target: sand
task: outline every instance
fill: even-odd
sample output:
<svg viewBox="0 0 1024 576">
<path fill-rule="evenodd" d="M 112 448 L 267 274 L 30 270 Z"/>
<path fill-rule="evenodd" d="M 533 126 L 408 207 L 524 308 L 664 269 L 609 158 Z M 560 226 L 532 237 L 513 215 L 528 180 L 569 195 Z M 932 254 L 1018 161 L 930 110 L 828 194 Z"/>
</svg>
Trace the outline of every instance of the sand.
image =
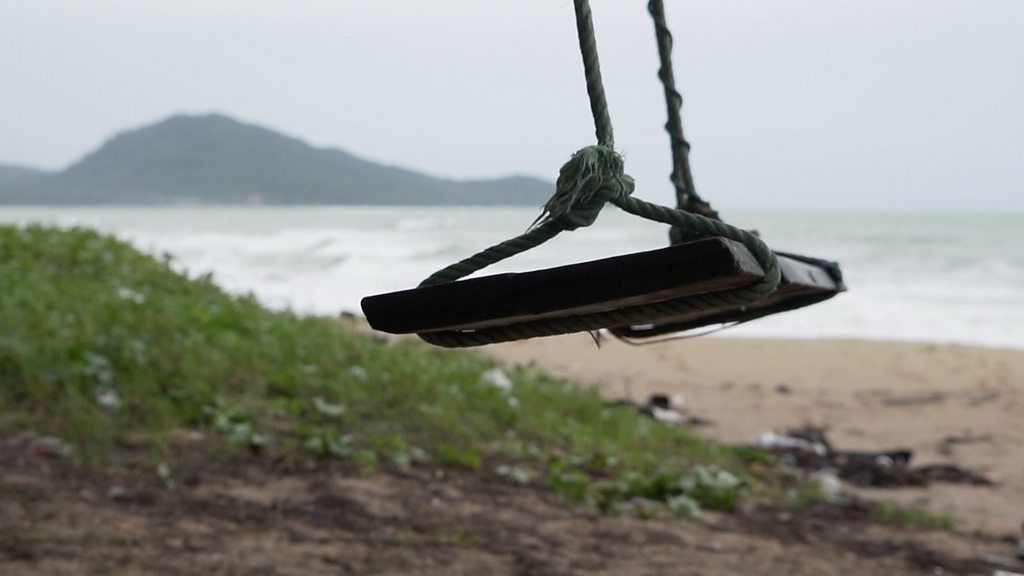
<svg viewBox="0 0 1024 576">
<path fill-rule="evenodd" d="M 488 347 L 485 351 L 510 361 L 537 363 L 615 397 L 642 399 L 652 392 L 684 393 L 690 412 L 716 421 L 696 433 L 733 442 L 750 442 L 757 433 L 803 423 L 826 424 L 840 449 L 911 447 L 918 462 L 954 462 L 978 468 L 1003 482 L 995 488 L 935 485 L 926 489 L 876 490 L 873 495 L 931 506 L 963 519 L 955 530 L 922 530 L 870 521 L 868 507 L 814 505 L 794 510 L 762 505 L 743 506 L 730 514 L 707 512 L 700 521 L 603 516 L 592 507 L 571 505 L 537 485 L 521 487 L 483 471 L 471 472 L 424 466 L 407 470 L 385 469 L 368 478 L 351 461 L 301 461 L 249 454 L 223 458 L 221 443 L 186 433 L 172 438 L 168 463 L 179 483 L 171 488 L 155 473 L 125 471 L 121 466 L 87 467 L 66 459 L 28 455 L 16 443 L 0 441 L 0 575 L 101 574 L 533 574 L 832 575 L 992 574 L 994 566 L 1010 563 L 1014 572 L 1024 572 L 1014 556 L 1019 525 L 1024 518 L 1024 458 L 1019 414 L 1024 390 L 1024 352 L 918 344 L 705 339 L 634 348 L 612 340 L 598 350 L 587 335 Z M 991 439 L 939 450 L 943 437 L 967 434 Z M 130 445 L 118 446 L 115 462 L 135 462 Z"/>
<path fill-rule="evenodd" d="M 664 516 L 652 520 L 602 515 L 593 507 L 572 505 L 539 486 L 519 486 L 484 473 L 425 467 L 405 471 L 387 470 L 368 478 L 349 462 L 326 460 L 299 463 L 250 455 L 225 460 L 218 443 L 183 435 L 174 442 L 172 466 L 183 482 L 170 490 L 157 475 L 78 466 L 71 461 L 27 455 L 11 443 L 0 442 L 0 574 L 7 576 L 51 576 L 55 574 L 188 575 L 196 574 L 294 576 L 314 574 L 521 575 L 541 576 L 669 574 L 683 576 L 824 576 L 949 574 L 991 576 L 992 564 L 979 556 L 1012 554 L 1012 545 L 986 534 L 915 530 L 870 522 L 864 510 L 820 505 L 801 508 L 799 514 L 773 507 L 744 507 L 729 514 L 708 512 L 697 522 Z"/>
<path fill-rule="evenodd" d="M 914 464 L 953 463 L 979 470 L 1000 483 L 994 487 L 936 484 L 926 488 L 857 490 L 862 494 L 923 506 L 952 515 L 965 528 L 1000 534 L 1019 533 L 1024 522 L 1024 351 L 937 344 L 846 340 L 793 340 L 705 338 L 675 341 L 637 347 L 606 338 L 599 349 L 587 334 L 489 346 L 483 351 L 505 361 L 536 365 L 599 390 L 608 397 L 642 401 L 651 393 L 683 394 L 690 414 L 711 419 L 714 425 L 696 428 L 698 434 L 730 442 L 751 443 L 762 431 L 782 431 L 789 426 L 810 424 L 828 427 L 831 440 L 838 448 L 870 450 L 906 447 L 914 451 Z M 943 440 L 951 436 L 968 438 L 968 442 L 942 446 Z"/>
</svg>

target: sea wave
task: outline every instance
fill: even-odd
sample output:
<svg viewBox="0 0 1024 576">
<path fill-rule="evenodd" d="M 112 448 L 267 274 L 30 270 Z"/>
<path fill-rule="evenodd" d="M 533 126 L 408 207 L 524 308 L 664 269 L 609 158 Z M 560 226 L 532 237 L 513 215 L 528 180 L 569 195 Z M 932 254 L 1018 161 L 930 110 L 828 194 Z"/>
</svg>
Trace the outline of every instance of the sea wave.
<svg viewBox="0 0 1024 576">
<path fill-rule="evenodd" d="M 357 310 L 364 295 L 411 287 L 437 269 L 524 230 L 538 211 L 518 208 L 175 208 L 2 208 L 0 221 L 86 225 L 117 234 L 152 254 L 171 253 L 175 266 L 193 273 L 211 273 L 222 286 L 234 292 L 250 292 L 270 306 L 323 314 Z M 825 337 L 919 340 L 1024 348 L 1024 246 L 1013 238 L 1024 222 L 1021 215 L 879 215 L 845 214 L 819 215 L 740 214 L 735 221 L 757 229 L 774 247 L 840 260 L 851 291 L 820 305 L 748 323 L 725 333 L 732 335 L 814 338 Z M 534 269 L 660 247 L 667 241 L 666 228 L 608 210 L 591 229 L 565 234 L 543 246 L 494 267 L 495 272 Z"/>
</svg>

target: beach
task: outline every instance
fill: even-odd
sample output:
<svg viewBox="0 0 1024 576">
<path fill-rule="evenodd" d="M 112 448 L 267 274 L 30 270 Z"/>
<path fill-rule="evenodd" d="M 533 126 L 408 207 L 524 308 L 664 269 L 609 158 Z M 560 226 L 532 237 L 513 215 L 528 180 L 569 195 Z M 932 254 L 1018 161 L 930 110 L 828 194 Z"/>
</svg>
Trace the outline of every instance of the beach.
<svg viewBox="0 0 1024 576">
<path fill-rule="evenodd" d="M 0 3 L 0 73 L 17 83 L 0 97 L 7 111 L 0 149 L 0 576 L 104 575 L 139 576 L 477 575 L 496 576 L 1024 576 L 1024 161 L 1024 75 L 1010 73 L 1024 48 L 1024 2 L 746 2 L 595 1 L 490 3 L 246 2 L 242 11 L 224 2 L 15 2 Z"/>
<path fill-rule="evenodd" d="M 434 270 L 504 236 L 530 212 L 505 208 L 446 212 L 425 209 L 105 208 L 91 209 L 0 210 L 0 222 L 91 226 L 131 243 L 124 245 L 82 229 L 8 229 L 6 320 L 7 349 L 9 373 L 34 375 L 4 381 L 10 402 L 0 448 L 0 572 L 25 575 L 61 573 L 478 573 L 766 575 L 991 573 L 995 567 L 1024 573 L 1019 545 L 1024 511 L 1024 433 L 1019 425 L 1024 391 L 1024 319 L 1019 302 L 1024 258 L 1007 239 L 1017 227 L 1012 218 L 976 217 L 952 233 L 943 217 L 921 216 L 915 224 L 892 227 L 892 217 L 834 215 L 801 228 L 784 216 L 764 216 L 784 243 L 841 260 L 851 291 L 823 303 L 706 337 L 639 346 L 581 334 L 491 346 L 466 354 L 419 345 L 417 337 L 372 334 L 357 309 L 362 295 L 409 287 Z M 912 452 L 911 465 L 953 465 L 995 481 L 994 486 L 934 481 L 927 486 L 861 488 L 845 475 L 837 495 L 832 472 L 802 474 L 749 447 L 765 434 L 802 426 L 823 427 L 836 451 Z M 664 245 L 662 235 L 610 217 L 594 243 L 576 234 L 508 264 L 497 271 L 535 269 Z M 618 403 L 644 404 L 652 393 L 681 398 L 687 432 L 659 424 Z M 91 385 L 88 397 L 63 393 L 85 381 Z M 683 495 L 701 507 L 690 513 Z"/>
<path fill-rule="evenodd" d="M 426 467 L 364 475 L 345 462 L 214 456 L 221 448 L 195 433 L 181 431 L 170 438 L 183 486 L 169 490 L 158 474 L 132 475 L 116 470 L 86 470 L 62 460 L 25 460 L 10 442 L 0 445 L 0 484 L 12 497 L 0 500 L 0 511 L 11 529 L 0 533 L 0 558 L 7 555 L 12 576 L 80 571 L 189 574 L 197 571 L 256 572 L 291 574 L 331 571 L 346 573 L 672 574 L 707 575 L 992 574 L 993 568 L 1013 566 L 1024 501 L 1020 426 L 1023 351 L 975 347 L 851 340 L 783 340 L 710 337 L 636 347 L 603 338 L 600 349 L 587 334 L 489 346 L 482 351 L 509 364 L 532 364 L 600 391 L 607 399 L 641 401 L 650 393 L 683 394 L 686 414 L 713 421 L 693 431 L 709 439 L 748 444 L 760 433 L 808 423 L 827 427 L 833 443 L 841 449 L 912 449 L 916 463 L 949 462 L 976 469 L 1000 482 L 994 487 L 934 483 L 927 488 L 861 489 L 843 484 L 852 494 L 950 514 L 955 524 L 941 529 L 882 522 L 869 516 L 870 507 L 811 503 L 796 508 L 751 502 L 730 513 L 706 511 L 700 520 L 604 515 L 592 507 L 573 505 L 537 486 L 520 486 L 487 473 Z M 949 437 L 976 439 L 943 451 L 939 446 Z"/>
<path fill-rule="evenodd" d="M 633 347 L 612 338 L 603 338 L 599 348 L 588 334 L 486 346 L 485 353 L 514 364 L 534 364 L 553 373 L 596 388 L 608 398 L 643 402 L 651 393 L 683 394 L 688 414 L 711 420 L 713 424 L 694 428 L 697 434 L 731 443 L 753 443 L 759 434 L 805 424 L 827 427 L 832 444 L 843 449 L 872 451 L 905 448 L 913 451 L 913 464 L 954 463 L 983 473 L 999 483 L 993 487 L 935 483 L 927 487 L 854 489 L 855 493 L 921 506 L 953 516 L 963 527 L 993 533 L 1019 533 L 1024 517 L 1024 429 L 1021 415 L 1024 410 L 1024 351 L 970 346 L 859 340 L 816 340 L 707 337 Z"/>
<path fill-rule="evenodd" d="M 83 229 L 0 227 L 3 335 L 0 437 L 0 572 L 28 576 L 59 573 L 192 574 L 422 573 L 783 575 L 860 574 L 991 574 L 995 568 L 1024 572 L 1019 530 L 1022 488 L 1019 422 L 1022 351 L 957 345 L 850 340 L 703 338 L 638 347 L 584 334 L 501 345 L 468 352 L 438 350 L 410 337 L 374 334 L 359 315 L 308 316 L 265 308 L 256 298 L 235 296 L 205 278 L 194 279 L 114 238 Z M 949 484 L 950 477 L 903 477 L 913 488 L 860 490 L 849 483 L 892 486 L 885 475 L 916 473 L 901 464 L 911 452 L 913 464 L 955 464 L 997 482 Z M 799 442 L 789 426 L 824 426 L 831 441 L 805 440 L 820 461 L 810 467 L 792 454 L 749 449 L 761 434 L 780 431 L 788 442 Z M 680 399 L 681 412 L 641 405 L 651 393 Z M 865 483 L 863 472 L 886 469 Z"/>
</svg>

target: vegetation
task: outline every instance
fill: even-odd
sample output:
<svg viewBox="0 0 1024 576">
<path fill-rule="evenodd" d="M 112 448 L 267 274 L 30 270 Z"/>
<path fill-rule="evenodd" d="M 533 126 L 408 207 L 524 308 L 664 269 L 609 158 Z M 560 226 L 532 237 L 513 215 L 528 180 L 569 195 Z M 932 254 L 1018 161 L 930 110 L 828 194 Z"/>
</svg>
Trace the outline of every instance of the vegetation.
<svg viewBox="0 0 1024 576">
<path fill-rule="evenodd" d="M 194 203 L 225 204 L 343 204 L 472 205 L 516 204 L 541 206 L 554 189 L 550 184 L 536 178 L 516 177 L 461 182 L 443 179 L 359 159 L 341 150 L 315 148 L 299 140 L 218 114 L 202 116 L 178 115 L 152 125 L 119 134 L 63 172 L 50 173 L 0 166 L 0 203 L 71 204 L 107 203 L 127 204 Z"/>
<path fill-rule="evenodd" d="M 207 277 L 191 278 L 174 271 L 169 259 L 158 261 L 113 238 L 89 230 L 0 227 L 0 404 L 0 434 L 11 435 L 28 430 L 55 435 L 71 444 L 78 459 L 102 461 L 111 445 L 131 437 L 161 455 L 173 430 L 197 430 L 215 434 L 231 445 L 288 456 L 344 459 L 368 473 L 383 467 L 407 468 L 425 463 L 485 472 L 514 484 L 542 484 L 576 502 L 595 502 L 608 512 L 624 511 L 623 503 L 637 498 L 670 504 L 674 512 L 694 516 L 697 504 L 727 510 L 763 463 L 763 455 L 698 439 L 625 408 L 607 405 L 597 394 L 534 370 L 519 368 L 495 378 L 495 362 L 479 354 L 430 348 L 412 339 L 387 344 L 339 320 L 266 310 L 250 296 L 228 296 Z"/>
<path fill-rule="evenodd" d="M 906 507 L 887 501 L 877 501 L 870 504 L 870 516 L 873 521 L 877 522 L 902 526 L 910 528 L 947 530 L 953 528 L 955 523 L 954 519 L 948 515 L 917 507 Z"/>
<path fill-rule="evenodd" d="M 186 431 L 217 437 L 217 445 L 230 450 L 264 452 L 287 458 L 337 459 L 364 473 L 429 465 L 493 475 L 495 481 L 544 487 L 574 502 L 593 504 L 608 514 L 699 516 L 702 508 L 732 510 L 745 491 L 800 504 L 823 501 L 815 486 L 790 469 L 778 468 L 765 452 L 697 439 L 682 429 L 657 422 L 628 407 L 609 405 L 595 393 L 531 368 L 506 369 L 478 353 L 430 348 L 411 338 L 385 343 L 350 322 L 267 310 L 250 297 L 224 293 L 208 276 L 192 278 L 175 270 L 169 258 L 155 259 L 112 237 L 85 229 L 0 226 L 0 397 L 0 437 L 32 432 L 56 436 L 71 446 L 71 456 L 88 463 L 104 462 L 115 444 L 141 446 L 149 464 L 166 482 L 174 481 L 165 462 L 172 456 L 169 439 Z M 916 528 L 950 528 L 953 520 L 944 515 L 881 501 L 870 506 L 872 520 Z"/>
</svg>

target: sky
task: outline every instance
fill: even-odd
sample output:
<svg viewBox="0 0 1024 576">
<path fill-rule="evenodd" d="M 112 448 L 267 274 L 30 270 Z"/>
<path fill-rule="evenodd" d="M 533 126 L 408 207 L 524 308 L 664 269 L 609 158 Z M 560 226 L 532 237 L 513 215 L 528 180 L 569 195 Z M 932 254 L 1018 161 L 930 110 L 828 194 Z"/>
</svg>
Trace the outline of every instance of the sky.
<svg viewBox="0 0 1024 576">
<path fill-rule="evenodd" d="M 299 137 L 319 146 L 338 147 L 364 158 L 457 179 L 527 174 L 552 180 L 572 151 L 594 142 L 570 0 L 1 0 L 0 15 L 0 162 L 54 169 L 65 167 L 118 131 L 140 126 L 176 113 L 221 112 Z M 722 210 L 1024 211 L 1024 0 L 666 0 L 667 14 L 676 38 L 676 77 L 685 99 L 683 117 L 698 191 Z M 617 146 L 643 198 L 671 202 L 669 152 L 653 29 L 642 0 L 591 0 Z"/>
</svg>

